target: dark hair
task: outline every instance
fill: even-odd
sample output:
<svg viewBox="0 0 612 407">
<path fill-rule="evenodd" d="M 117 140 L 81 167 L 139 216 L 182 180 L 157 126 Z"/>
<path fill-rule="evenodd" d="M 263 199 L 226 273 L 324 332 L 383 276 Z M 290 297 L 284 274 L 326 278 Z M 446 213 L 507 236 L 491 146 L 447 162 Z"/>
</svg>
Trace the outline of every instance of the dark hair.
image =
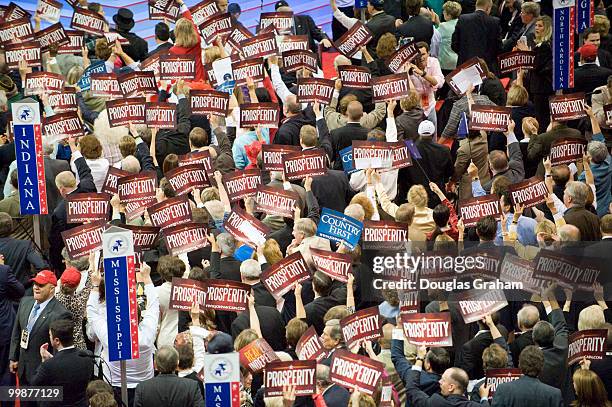
<svg viewBox="0 0 612 407">
<path fill-rule="evenodd" d="M 270 95 L 267 89 L 263 87 L 259 88 L 256 88 L 255 91 L 256 96 L 259 103 L 265 103 L 272 102 L 271 96 Z"/>
<path fill-rule="evenodd" d="M 426 358 L 430 365 L 433 372 L 442 375 L 446 369 L 448 369 L 451 365 L 450 360 L 450 356 L 448 352 L 445 348 L 432 348 L 427 352 Z"/>
<path fill-rule="evenodd" d="M 511 193 L 510 191 L 506 190 L 505 190 L 498 195 L 505 197 L 504 198 L 504 204 L 510 206 L 510 212 L 514 213 L 514 206 L 512 202 Z"/>
<path fill-rule="evenodd" d="M 183 343 L 175 347 L 179 356 L 178 366 L 180 370 L 184 370 L 193 367 L 194 361 L 194 354 L 193 347 L 191 343 Z"/>
<path fill-rule="evenodd" d="M 60 320 L 55 320 L 50 323 L 49 329 L 53 338 L 58 338 L 63 347 L 72 346 L 74 342 L 74 324 L 72 320 L 66 319 L 58 319 Z"/>
<path fill-rule="evenodd" d="M 436 225 L 436 227 L 431 236 L 431 241 L 435 241 L 437 237 L 443 233 L 441 229 L 446 226 L 450 217 L 450 211 L 446 205 L 442 204 L 438 204 L 433 210 L 433 219 Z"/>
<path fill-rule="evenodd" d="M 176 193 L 174 189 L 165 176 L 159 181 L 159 187 L 163 192 L 165 197 L 167 198 L 171 198 L 176 197 Z"/>
<path fill-rule="evenodd" d="M 544 365 L 544 355 L 542 350 L 538 347 L 533 345 L 529 345 L 522 350 L 519 357 L 519 367 L 524 375 L 532 377 L 537 377 L 540 373 Z"/>
<path fill-rule="evenodd" d="M 534 343 L 539 346 L 544 347 L 552 346 L 554 341 L 555 332 L 552 324 L 547 321 L 538 321 L 534 326 L 532 331 L 532 335 Z"/>
<path fill-rule="evenodd" d="M 601 35 L 599 31 L 594 27 L 587 27 L 583 32 L 583 38 L 586 40 L 590 34 L 599 34 Z"/>
<path fill-rule="evenodd" d="M 163 174 L 165 174 L 169 171 L 173 169 L 178 167 L 178 157 L 176 154 L 172 153 L 166 156 L 162 164 Z"/>
<path fill-rule="evenodd" d="M 494 217 L 489 215 L 482 218 L 477 222 L 476 227 L 476 231 L 480 239 L 487 241 L 491 241 L 495 239 L 497 231 L 497 222 Z"/>
<path fill-rule="evenodd" d="M 316 271 L 312 278 L 312 282 L 313 288 L 320 296 L 324 297 L 329 295 L 331 290 L 332 280 L 329 276 L 319 271 Z"/>
<path fill-rule="evenodd" d="M 420 41 L 416 43 L 416 47 L 419 51 L 421 48 L 425 48 L 428 53 L 430 49 L 430 45 L 423 41 Z"/>
<path fill-rule="evenodd" d="M 421 0 L 406 0 L 405 5 L 406 11 L 409 16 L 415 16 L 420 14 L 421 7 L 423 6 L 423 1 Z"/>
<path fill-rule="evenodd" d="M 160 22 L 156 24 L 155 29 L 155 37 L 161 41 L 168 41 L 170 37 L 170 31 L 169 27 L 166 23 L 162 22 Z"/>
</svg>

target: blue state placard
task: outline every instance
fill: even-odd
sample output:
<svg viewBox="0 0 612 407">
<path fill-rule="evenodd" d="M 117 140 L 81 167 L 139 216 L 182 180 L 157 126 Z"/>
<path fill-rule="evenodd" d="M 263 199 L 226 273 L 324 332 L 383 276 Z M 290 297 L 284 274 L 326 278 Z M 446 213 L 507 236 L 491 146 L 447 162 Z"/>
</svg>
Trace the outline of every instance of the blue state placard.
<svg viewBox="0 0 612 407">
<path fill-rule="evenodd" d="M 90 90 L 91 84 L 91 74 L 98 73 L 106 73 L 106 67 L 104 61 L 99 61 L 92 64 L 85 69 L 82 76 L 77 83 L 77 85 L 80 89 L 84 91 L 86 90 Z"/>
<path fill-rule="evenodd" d="M 323 208 L 318 226 L 316 235 L 338 243 L 343 243 L 352 251 L 358 243 L 363 229 L 363 223 L 340 212 L 327 208 Z"/>
<path fill-rule="evenodd" d="M 352 145 L 343 149 L 339 151 L 342 162 L 343 169 L 346 174 L 350 175 L 360 170 L 355 169 L 352 156 L 353 154 Z"/>
</svg>

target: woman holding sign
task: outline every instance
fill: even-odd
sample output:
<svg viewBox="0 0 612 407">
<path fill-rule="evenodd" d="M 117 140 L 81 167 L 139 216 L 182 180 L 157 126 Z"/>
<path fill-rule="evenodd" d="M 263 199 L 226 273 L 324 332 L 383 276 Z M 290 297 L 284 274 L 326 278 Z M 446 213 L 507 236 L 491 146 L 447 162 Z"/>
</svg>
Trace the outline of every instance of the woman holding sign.
<svg viewBox="0 0 612 407">
<path fill-rule="evenodd" d="M 198 28 L 194 23 L 190 12 L 183 0 L 176 0 L 180 7 L 180 11 L 183 17 L 178 20 L 174 29 L 175 37 L 174 46 L 169 49 L 171 55 L 191 55 L 195 56 L 195 67 L 196 72 L 195 77 L 195 82 L 203 82 L 205 78 L 204 70 L 202 62 L 201 50 L 201 39 Z"/>
</svg>

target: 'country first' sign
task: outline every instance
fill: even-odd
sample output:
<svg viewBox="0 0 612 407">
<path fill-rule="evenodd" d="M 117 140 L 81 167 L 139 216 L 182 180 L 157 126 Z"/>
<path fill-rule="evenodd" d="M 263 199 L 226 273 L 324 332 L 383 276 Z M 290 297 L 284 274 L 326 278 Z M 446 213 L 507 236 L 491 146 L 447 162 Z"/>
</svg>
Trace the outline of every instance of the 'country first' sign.
<svg viewBox="0 0 612 407">
<path fill-rule="evenodd" d="M 133 231 L 114 226 L 105 231 L 102 236 L 105 277 L 105 286 L 114 288 L 106 291 L 107 311 L 107 326 L 109 337 L 109 360 L 114 361 L 135 359 L 139 358 L 138 323 L 136 293 L 135 268 L 133 238 Z"/>
<path fill-rule="evenodd" d="M 20 196 L 20 215 L 29 215 L 48 214 L 44 166 L 42 148 L 42 131 L 39 104 L 32 99 L 28 98 L 18 103 L 12 103 L 12 116 L 14 128 L 15 148 L 18 176 L 18 188 Z"/>
</svg>

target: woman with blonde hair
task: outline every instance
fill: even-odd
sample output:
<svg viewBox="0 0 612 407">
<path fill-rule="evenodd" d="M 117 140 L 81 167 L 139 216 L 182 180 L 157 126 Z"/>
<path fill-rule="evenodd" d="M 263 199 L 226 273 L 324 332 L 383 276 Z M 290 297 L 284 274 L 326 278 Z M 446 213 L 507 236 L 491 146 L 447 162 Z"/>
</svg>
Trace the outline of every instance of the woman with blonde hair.
<svg viewBox="0 0 612 407">
<path fill-rule="evenodd" d="M 176 23 L 174 31 L 175 37 L 174 45 L 169 50 L 171 55 L 191 56 L 195 57 L 195 65 L 196 71 L 195 78 L 195 82 L 203 82 L 205 79 L 205 73 L 202 60 L 201 38 L 198 28 L 194 23 L 190 12 L 183 0 L 177 0 L 183 17 L 179 19 Z"/>
<path fill-rule="evenodd" d="M 412 228 L 420 231 L 426 235 L 429 233 L 434 231 L 436 227 L 433 217 L 433 210 L 427 206 L 428 204 L 428 193 L 423 185 L 418 184 L 411 187 L 408 192 L 408 203 L 413 204 L 415 209 L 413 220 L 411 227 Z"/>
</svg>

